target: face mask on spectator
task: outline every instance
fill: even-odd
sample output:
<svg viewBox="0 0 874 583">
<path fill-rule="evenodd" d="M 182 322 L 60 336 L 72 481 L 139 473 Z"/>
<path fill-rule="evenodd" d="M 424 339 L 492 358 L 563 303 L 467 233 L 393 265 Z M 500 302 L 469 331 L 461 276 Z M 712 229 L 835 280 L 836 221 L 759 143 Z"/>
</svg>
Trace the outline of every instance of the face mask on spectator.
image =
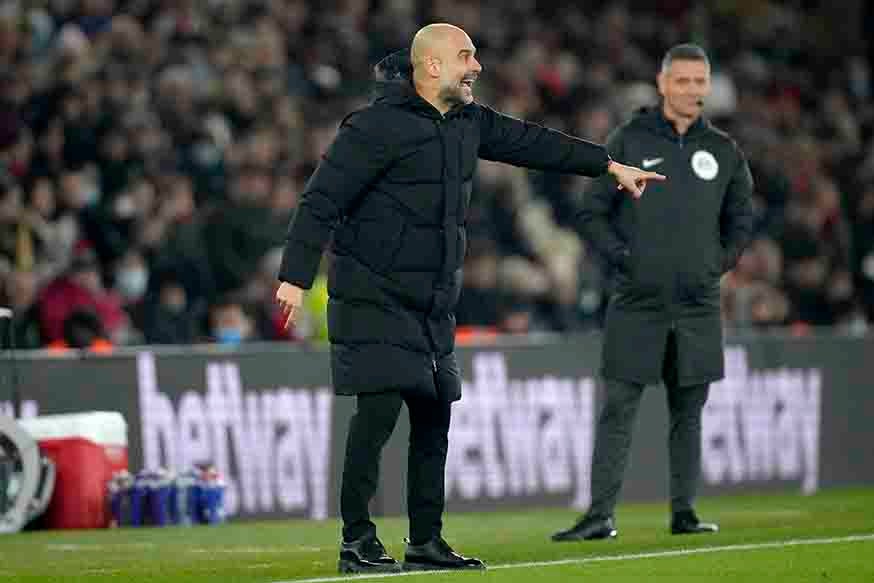
<svg viewBox="0 0 874 583">
<path fill-rule="evenodd" d="M 118 290 L 125 299 L 130 300 L 135 300 L 141 298 L 145 293 L 148 282 L 148 273 L 145 269 L 139 268 L 122 269 L 118 274 L 117 286 Z"/>
<path fill-rule="evenodd" d="M 216 336 L 217 341 L 222 344 L 230 344 L 228 345 L 239 344 L 242 340 L 242 332 L 238 328 L 232 327 L 223 327 L 218 329 Z"/>
</svg>

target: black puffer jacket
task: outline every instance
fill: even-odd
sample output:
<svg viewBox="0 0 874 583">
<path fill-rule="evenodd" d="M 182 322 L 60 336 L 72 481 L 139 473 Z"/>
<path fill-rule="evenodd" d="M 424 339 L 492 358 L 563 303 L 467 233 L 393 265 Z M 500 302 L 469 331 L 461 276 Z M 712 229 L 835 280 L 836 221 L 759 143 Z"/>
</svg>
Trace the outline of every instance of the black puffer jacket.
<svg viewBox="0 0 874 583">
<path fill-rule="evenodd" d="M 337 394 L 402 390 L 453 400 L 460 398 L 460 376 L 454 354 L 455 308 L 460 291 L 462 262 L 466 246 L 465 221 L 478 157 L 523 166 L 596 176 L 605 172 L 609 159 L 604 147 L 504 115 L 476 103 L 457 107 L 443 115 L 418 95 L 410 81 L 409 53 L 396 53 L 376 67 L 378 80 L 372 104 L 345 117 L 334 141 L 307 185 L 289 230 L 279 279 L 309 289 L 319 264 L 321 253 L 333 233 L 334 259 L 329 276 L 328 326 L 332 350 L 332 376 Z"/>
<path fill-rule="evenodd" d="M 667 175 L 667 181 L 650 183 L 639 201 L 620 195 L 608 180 L 595 181 L 578 216 L 583 234 L 616 268 L 615 289 L 607 308 L 603 354 L 604 377 L 646 384 L 656 383 L 669 375 L 669 381 L 686 387 L 719 380 L 724 372 L 719 290 L 720 276 L 734 267 L 752 235 L 752 178 L 745 156 L 734 140 L 701 117 L 681 137 L 664 117 L 660 107 L 646 108 L 616 130 L 608 140 L 611 155 L 620 162 L 649 168 Z M 671 366 L 663 368 L 669 332 L 676 333 L 677 352 Z"/>
</svg>

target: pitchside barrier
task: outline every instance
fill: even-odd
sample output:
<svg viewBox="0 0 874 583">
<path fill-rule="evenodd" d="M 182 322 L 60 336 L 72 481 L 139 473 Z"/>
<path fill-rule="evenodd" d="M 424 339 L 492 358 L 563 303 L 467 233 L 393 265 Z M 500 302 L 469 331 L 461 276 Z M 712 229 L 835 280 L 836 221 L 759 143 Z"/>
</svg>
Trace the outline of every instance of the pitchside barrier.
<svg viewBox="0 0 874 583">
<path fill-rule="evenodd" d="M 337 515 L 339 480 L 347 423 L 354 410 L 354 398 L 332 395 L 327 352 L 280 345 L 253 345 L 237 351 L 214 347 L 124 349 L 109 355 L 49 357 L 40 353 L 18 353 L 17 364 L 22 416 L 85 411 L 119 411 L 127 419 L 131 470 L 162 467 L 185 469 L 198 462 L 214 462 L 227 480 L 226 510 L 231 518 L 301 517 L 320 519 Z M 827 336 L 800 338 L 772 336 L 731 339 L 726 348 L 726 379 L 713 385 L 703 418 L 702 495 L 787 490 L 806 495 L 831 486 L 874 483 L 874 344 L 871 339 Z M 599 335 L 459 348 L 464 378 L 463 399 L 454 405 L 445 482 L 450 512 L 536 505 L 586 507 L 590 499 L 590 465 L 596 419 L 603 395 L 597 372 L 600 348 Z M 668 483 L 667 412 L 663 387 L 647 388 L 635 431 L 635 439 L 622 500 L 666 500 Z M 382 483 L 374 505 L 378 515 L 405 514 L 407 419 L 403 414 L 382 459 Z M 0 410 L 11 411 L 9 374 L 0 374 Z M 9 371 L 12 363 L 0 360 L 0 367 Z"/>
</svg>

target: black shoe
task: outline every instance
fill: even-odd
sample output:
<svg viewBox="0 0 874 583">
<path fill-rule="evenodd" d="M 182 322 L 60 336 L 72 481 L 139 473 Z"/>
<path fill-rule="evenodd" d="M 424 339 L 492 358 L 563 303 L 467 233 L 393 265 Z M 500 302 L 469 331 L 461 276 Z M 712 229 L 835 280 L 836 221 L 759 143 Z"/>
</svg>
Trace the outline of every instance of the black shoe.
<svg viewBox="0 0 874 583">
<path fill-rule="evenodd" d="M 443 538 L 439 536 L 422 545 L 414 545 L 408 542 L 403 565 L 403 570 L 408 571 L 435 570 L 459 570 L 463 569 L 474 570 L 483 570 L 487 567 L 481 560 L 462 556 L 453 551 Z"/>
<path fill-rule="evenodd" d="M 674 514 L 671 523 L 671 533 L 675 535 L 684 534 L 714 533 L 719 531 L 718 525 L 711 523 L 701 523 L 694 511 L 682 511 Z"/>
<path fill-rule="evenodd" d="M 388 573 L 401 571 L 401 565 L 395 559 L 388 555 L 384 547 L 374 533 L 369 533 L 350 542 L 341 541 L 338 569 L 340 573 Z"/>
<path fill-rule="evenodd" d="M 572 528 L 555 533 L 551 537 L 554 542 L 564 542 L 586 540 L 594 540 L 611 538 L 617 538 L 618 532 L 611 517 L 595 517 L 583 516 Z"/>
</svg>

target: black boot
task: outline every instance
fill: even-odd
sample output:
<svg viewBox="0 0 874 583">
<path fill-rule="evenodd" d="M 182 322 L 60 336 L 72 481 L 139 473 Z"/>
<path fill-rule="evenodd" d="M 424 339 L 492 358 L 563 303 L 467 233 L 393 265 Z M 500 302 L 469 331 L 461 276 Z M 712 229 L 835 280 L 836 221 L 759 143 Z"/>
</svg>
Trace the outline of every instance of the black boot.
<svg viewBox="0 0 874 583">
<path fill-rule="evenodd" d="M 690 511 L 674 512 L 671 523 L 671 533 L 675 535 L 682 534 L 689 534 L 712 533 L 718 532 L 718 525 L 711 523 L 701 523 L 694 511 Z"/>
<path fill-rule="evenodd" d="M 403 566 L 404 571 L 436 570 L 485 569 L 485 565 L 480 559 L 464 557 L 454 552 L 453 550 L 443 538 L 438 536 L 426 543 L 419 545 L 407 544 Z"/>
<path fill-rule="evenodd" d="M 575 525 L 569 529 L 555 533 L 551 537 L 554 542 L 565 542 L 585 540 L 593 540 L 614 538 L 619 534 L 611 517 L 583 516 Z"/>
<path fill-rule="evenodd" d="M 376 573 L 397 572 L 401 571 L 401 565 L 395 559 L 388 555 L 384 547 L 374 533 L 368 533 L 350 542 L 341 541 L 338 569 L 340 573 Z"/>
</svg>

